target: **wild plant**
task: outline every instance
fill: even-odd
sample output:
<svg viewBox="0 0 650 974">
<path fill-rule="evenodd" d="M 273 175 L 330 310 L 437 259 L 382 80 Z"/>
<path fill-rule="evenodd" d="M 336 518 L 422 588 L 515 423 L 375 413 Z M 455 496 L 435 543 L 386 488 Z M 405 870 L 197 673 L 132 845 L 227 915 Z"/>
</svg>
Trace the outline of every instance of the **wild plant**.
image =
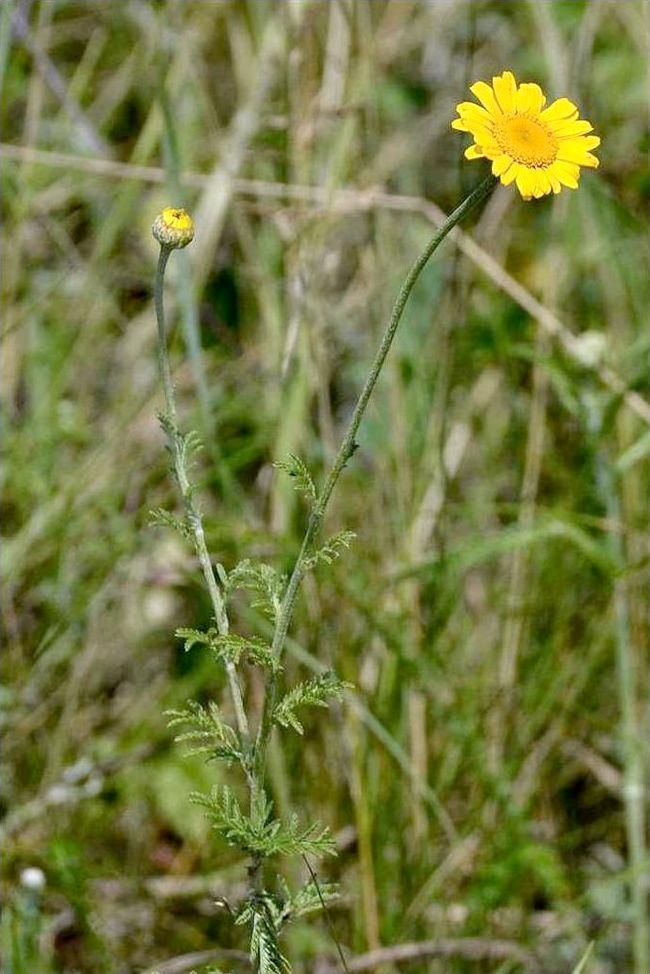
<svg viewBox="0 0 650 974">
<path fill-rule="evenodd" d="M 584 138 L 591 126 L 577 119 L 577 108 L 563 98 L 542 111 L 545 99 L 537 84 L 519 85 L 508 71 L 488 85 L 480 81 L 471 88 L 482 104 L 460 103 L 453 127 L 473 134 L 476 141 L 465 154 L 470 158 L 486 157 L 492 161 L 492 174 L 482 181 L 445 220 L 406 275 L 332 466 L 319 488 L 302 459 L 293 455 L 275 464 L 307 501 L 309 511 L 303 541 L 288 579 L 279 574 L 271 564 L 246 559 L 228 570 L 208 553 L 202 515 L 190 475 L 190 462 L 199 445 L 197 434 L 180 429 L 168 353 L 163 302 L 164 273 L 172 251 L 190 244 L 194 231 L 192 218 L 181 208 L 167 207 L 154 222 L 152 231 L 160 246 L 154 292 L 160 369 L 166 408 L 159 418 L 168 441 L 174 475 L 183 505 L 181 517 L 164 510 L 154 512 L 154 522 L 175 528 L 196 550 L 212 609 L 212 625 L 205 630 L 181 628 L 176 631 L 187 649 L 202 645 L 225 670 L 234 717 L 231 724 L 216 700 L 204 705 L 191 701 L 184 709 L 170 713 L 170 726 L 181 730 L 176 739 L 190 751 L 239 769 L 239 784 L 217 786 L 208 794 L 193 794 L 192 800 L 203 807 L 212 827 L 224 842 L 239 849 L 248 860 L 248 890 L 242 902 L 230 906 L 235 924 L 249 927 L 251 963 L 260 974 L 281 974 L 291 969 L 279 943 L 282 930 L 292 919 L 323 909 L 336 894 L 336 886 L 319 883 L 311 866 L 311 859 L 337 854 L 331 831 L 317 822 L 301 823 L 296 816 L 285 822 L 276 815 L 266 789 L 266 758 L 272 728 L 302 734 L 301 711 L 306 707 L 326 707 L 330 701 L 342 699 L 348 685 L 330 671 L 287 688 L 282 680 L 285 645 L 303 577 L 320 565 L 328 566 L 349 547 L 354 535 L 345 530 L 320 543 L 319 539 L 328 506 L 340 477 L 357 448 L 356 436 L 401 320 L 411 291 L 427 262 L 451 230 L 489 195 L 497 182 L 515 183 L 525 200 L 576 185 L 580 166 L 597 164 L 589 150 L 599 142 L 595 136 Z M 235 590 L 248 591 L 255 605 L 273 624 L 272 640 L 233 633 L 230 628 L 229 605 Z M 299 889 L 291 889 L 282 878 L 272 880 L 266 863 L 275 858 L 302 857 L 310 879 Z M 260 669 L 265 687 L 260 714 L 252 713 L 245 694 L 243 663 Z"/>
</svg>

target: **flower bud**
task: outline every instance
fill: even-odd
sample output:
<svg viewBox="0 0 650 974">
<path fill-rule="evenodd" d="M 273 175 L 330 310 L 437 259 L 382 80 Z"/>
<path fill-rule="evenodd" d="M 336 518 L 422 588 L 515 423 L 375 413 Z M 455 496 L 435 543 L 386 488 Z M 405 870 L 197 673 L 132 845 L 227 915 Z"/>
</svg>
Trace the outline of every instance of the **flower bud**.
<svg viewBox="0 0 650 974">
<path fill-rule="evenodd" d="M 175 207 L 166 207 L 157 217 L 152 226 L 152 233 L 154 237 L 161 245 L 174 249 L 184 248 L 191 242 L 194 236 L 194 223 L 191 217 L 184 209 Z"/>
</svg>

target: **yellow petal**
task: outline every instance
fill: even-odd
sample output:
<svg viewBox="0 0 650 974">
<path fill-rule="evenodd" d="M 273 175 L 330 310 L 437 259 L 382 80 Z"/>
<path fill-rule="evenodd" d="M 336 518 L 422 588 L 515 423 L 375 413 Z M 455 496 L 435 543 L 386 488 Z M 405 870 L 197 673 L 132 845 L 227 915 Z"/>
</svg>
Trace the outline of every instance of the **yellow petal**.
<svg viewBox="0 0 650 974">
<path fill-rule="evenodd" d="M 467 124 L 461 119 L 460 118 L 452 120 L 451 125 L 452 128 L 457 130 L 464 131 L 468 131 Z"/>
<path fill-rule="evenodd" d="M 600 137 L 593 135 L 595 136 L 588 136 L 580 140 L 583 144 L 583 147 L 587 149 L 587 150 L 591 150 L 599 146 L 601 141 Z"/>
<path fill-rule="evenodd" d="M 499 76 L 495 76 L 492 80 L 494 92 L 498 102 L 504 114 L 509 114 L 514 113 L 516 107 L 515 102 L 517 88 L 515 79 L 513 74 L 509 71 L 505 71 Z"/>
<path fill-rule="evenodd" d="M 516 98 L 517 111 L 521 113 L 525 113 L 533 115 L 538 115 L 546 102 L 546 99 L 539 85 L 532 83 L 524 83 L 519 86 Z"/>
<path fill-rule="evenodd" d="M 473 159 L 482 158 L 484 154 L 480 147 L 475 144 L 472 144 L 466 149 L 464 154 L 467 159 Z"/>
<path fill-rule="evenodd" d="M 533 195 L 535 184 L 535 180 L 534 173 L 522 165 L 520 165 L 515 179 L 517 187 L 524 199 L 530 199 Z"/>
<path fill-rule="evenodd" d="M 476 142 L 483 144 L 494 144 L 494 136 L 491 130 L 484 125 L 471 119 L 469 120 L 463 120 L 466 126 L 466 130 L 472 133 Z"/>
<path fill-rule="evenodd" d="M 559 180 L 553 176 L 549 177 L 552 189 L 554 194 L 559 194 L 561 190 L 562 186 Z"/>
<path fill-rule="evenodd" d="M 530 173 L 529 182 L 531 190 L 531 195 L 535 198 L 541 198 L 544 194 L 542 182 L 540 178 L 540 171 L 534 170 Z"/>
<path fill-rule="evenodd" d="M 503 185 L 508 185 L 512 183 L 516 178 L 520 168 L 524 168 L 520 164 L 513 161 L 512 165 L 502 174 L 500 178 Z"/>
<path fill-rule="evenodd" d="M 543 111 L 540 116 L 543 120 L 548 122 L 555 121 L 559 119 L 571 119 L 577 117 L 578 111 L 577 107 L 566 98 L 561 98 L 556 100 Z"/>
<path fill-rule="evenodd" d="M 502 113 L 497 102 L 493 89 L 486 83 L 482 81 L 479 81 L 470 86 L 471 91 L 487 110 L 490 114 L 497 117 L 501 117 Z"/>
<path fill-rule="evenodd" d="M 512 158 L 506 154 L 500 154 L 492 161 L 492 172 L 494 176 L 501 177 L 509 168 L 513 162 Z"/>
<path fill-rule="evenodd" d="M 576 119 L 578 120 L 562 120 L 550 123 L 550 127 L 552 132 L 560 139 L 568 137 L 583 135 L 593 130 L 593 126 L 586 120 Z"/>
<path fill-rule="evenodd" d="M 464 117 L 470 115 L 481 119 L 485 124 L 491 121 L 492 117 L 488 111 L 482 106 L 472 102 L 463 102 L 456 105 L 456 110 L 461 117 Z"/>
<path fill-rule="evenodd" d="M 503 151 L 499 145 L 495 143 L 482 143 L 481 146 L 484 156 L 490 160 L 494 159 L 501 155 Z"/>
<path fill-rule="evenodd" d="M 519 188 L 522 184 L 527 187 L 526 196 L 528 198 L 538 197 L 540 194 L 538 180 L 538 173 L 534 170 L 528 170 L 526 179 L 522 182 L 521 176 L 517 184 Z"/>
<path fill-rule="evenodd" d="M 559 143 L 558 152 L 558 158 L 567 161 L 575 162 L 581 165 L 594 165 L 593 160 L 597 158 L 591 155 L 590 150 L 596 148 L 600 143 L 600 139 L 596 136 L 583 136 L 570 139 L 563 140 Z M 582 162 L 585 158 L 589 160 L 588 162 Z"/>
<path fill-rule="evenodd" d="M 578 188 L 579 167 L 573 164 L 557 160 L 550 168 L 550 174 L 564 185 L 574 189 Z"/>
<path fill-rule="evenodd" d="M 578 165 L 593 168 L 599 167 L 599 159 L 581 147 L 576 147 L 569 145 L 561 145 L 558 154 L 557 161 L 564 162 L 574 163 Z"/>
<path fill-rule="evenodd" d="M 577 136 L 562 140 L 559 144 L 558 151 L 560 154 L 566 150 L 577 149 L 588 151 L 597 147 L 600 143 L 600 138 L 597 136 Z"/>
</svg>

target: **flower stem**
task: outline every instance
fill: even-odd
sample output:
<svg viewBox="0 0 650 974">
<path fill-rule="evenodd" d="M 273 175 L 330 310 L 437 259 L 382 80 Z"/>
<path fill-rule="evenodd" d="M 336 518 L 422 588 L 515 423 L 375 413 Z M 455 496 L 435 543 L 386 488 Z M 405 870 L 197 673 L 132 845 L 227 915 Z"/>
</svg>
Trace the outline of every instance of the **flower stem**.
<svg viewBox="0 0 650 974">
<path fill-rule="evenodd" d="M 167 416 L 170 422 L 169 436 L 176 476 L 188 523 L 211 600 L 216 626 L 220 635 L 228 635 L 229 623 L 224 599 L 218 585 L 206 543 L 202 517 L 192 498 L 192 490 L 187 471 L 181 436 L 177 423 L 177 412 L 168 352 L 164 313 L 163 292 L 165 271 L 172 248 L 161 244 L 154 285 L 154 300 L 158 331 L 158 350 L 160 371 L 163 385 Z M 225 664 L 238 730 L 243 743 L 249 744 L 250 739 L 249 728 L 243 702 L 243 696 L 234 664 L 229 659 Z"/>
<path fill-rule="evenodd" d="M 328 504 L 342 471 L 356 448 L 356 435 L 391 346 L 411 292 L 420 274 L 433 254 L 452 229 L 484 199 L 488 196 L 498 181 L 496 177 L 490 175 L 474 189 L 446 219 L 412 266 L 403 282 L 393 307 L 391 315 L 354 410 L 351 420 L 326 480 L 313 506 L 304 538 L 285 592 L 276 623 L 272 645 L 272 650 L 277 659 L 281 659 L 288 630 L 293 614 L 297 595 L 305 570 L 305 561 L 318 534 Z M 276 702 L 278 677 L 275 670 L 269 678 L 255 746 L 254 775 L 259 787 L 264 778 L 265 755 Z"/>
</svg>

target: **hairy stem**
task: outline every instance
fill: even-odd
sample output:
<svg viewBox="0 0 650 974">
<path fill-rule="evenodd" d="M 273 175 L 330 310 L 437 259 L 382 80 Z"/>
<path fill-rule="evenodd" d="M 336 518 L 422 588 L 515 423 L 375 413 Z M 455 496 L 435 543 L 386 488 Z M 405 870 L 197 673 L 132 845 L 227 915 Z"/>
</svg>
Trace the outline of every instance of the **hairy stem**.
<svg viewBox="0 0 650 974">
<path fill-rule="evenodd" d="M 320 529 L 328 504 L 342 471 L 356 448 L 355 439 L 369 401 L 386 359 L 413 287 L 430 258 L 451 230 L 491 192 L 498 179 L 489 175 L 446 219 L 412 266 L 403 282 L 393 307 L 391 315 L 345 434 L 326 480 L 314 504 L 300 550 L 287 586 L 276 622 L 272 646 L 272 650 L 278 660 L 282 657 L 285 641 L 294 610 L 296 598 L 305 570 L 305 563 Z M 265 755 L 276 703 L 278 675 L 275 671 L 269 676 L 255 747 L 254 776 L 259 788 L 264 779 Z"/>
<path fill-rule="evenodd" d="M 206 543 L 202 517 L 192 498 L 192 492 L 182 448 L 182 440 L 177 423 L 177 411 L 167 345 L 163 299 L 164 274 L 171 251 L 169 247 L 161 245 L 154 285 L 154 300 L 158 331 L 158 345 L 159 363 L 165 398 L 166 412 L 171 424 L 170 443 L 177 481 L 194 543 L 211 600 L 216 626 L 220 635 L 228 635 L 229 623 L 224 599 L 218 585 Z M 243 702 L 243 696 L 234 664 L 229 659 L 225 665 L 239 734 L 244 743 L 248 743 L 250 739 L 248 723 Z"/>
</svg>

